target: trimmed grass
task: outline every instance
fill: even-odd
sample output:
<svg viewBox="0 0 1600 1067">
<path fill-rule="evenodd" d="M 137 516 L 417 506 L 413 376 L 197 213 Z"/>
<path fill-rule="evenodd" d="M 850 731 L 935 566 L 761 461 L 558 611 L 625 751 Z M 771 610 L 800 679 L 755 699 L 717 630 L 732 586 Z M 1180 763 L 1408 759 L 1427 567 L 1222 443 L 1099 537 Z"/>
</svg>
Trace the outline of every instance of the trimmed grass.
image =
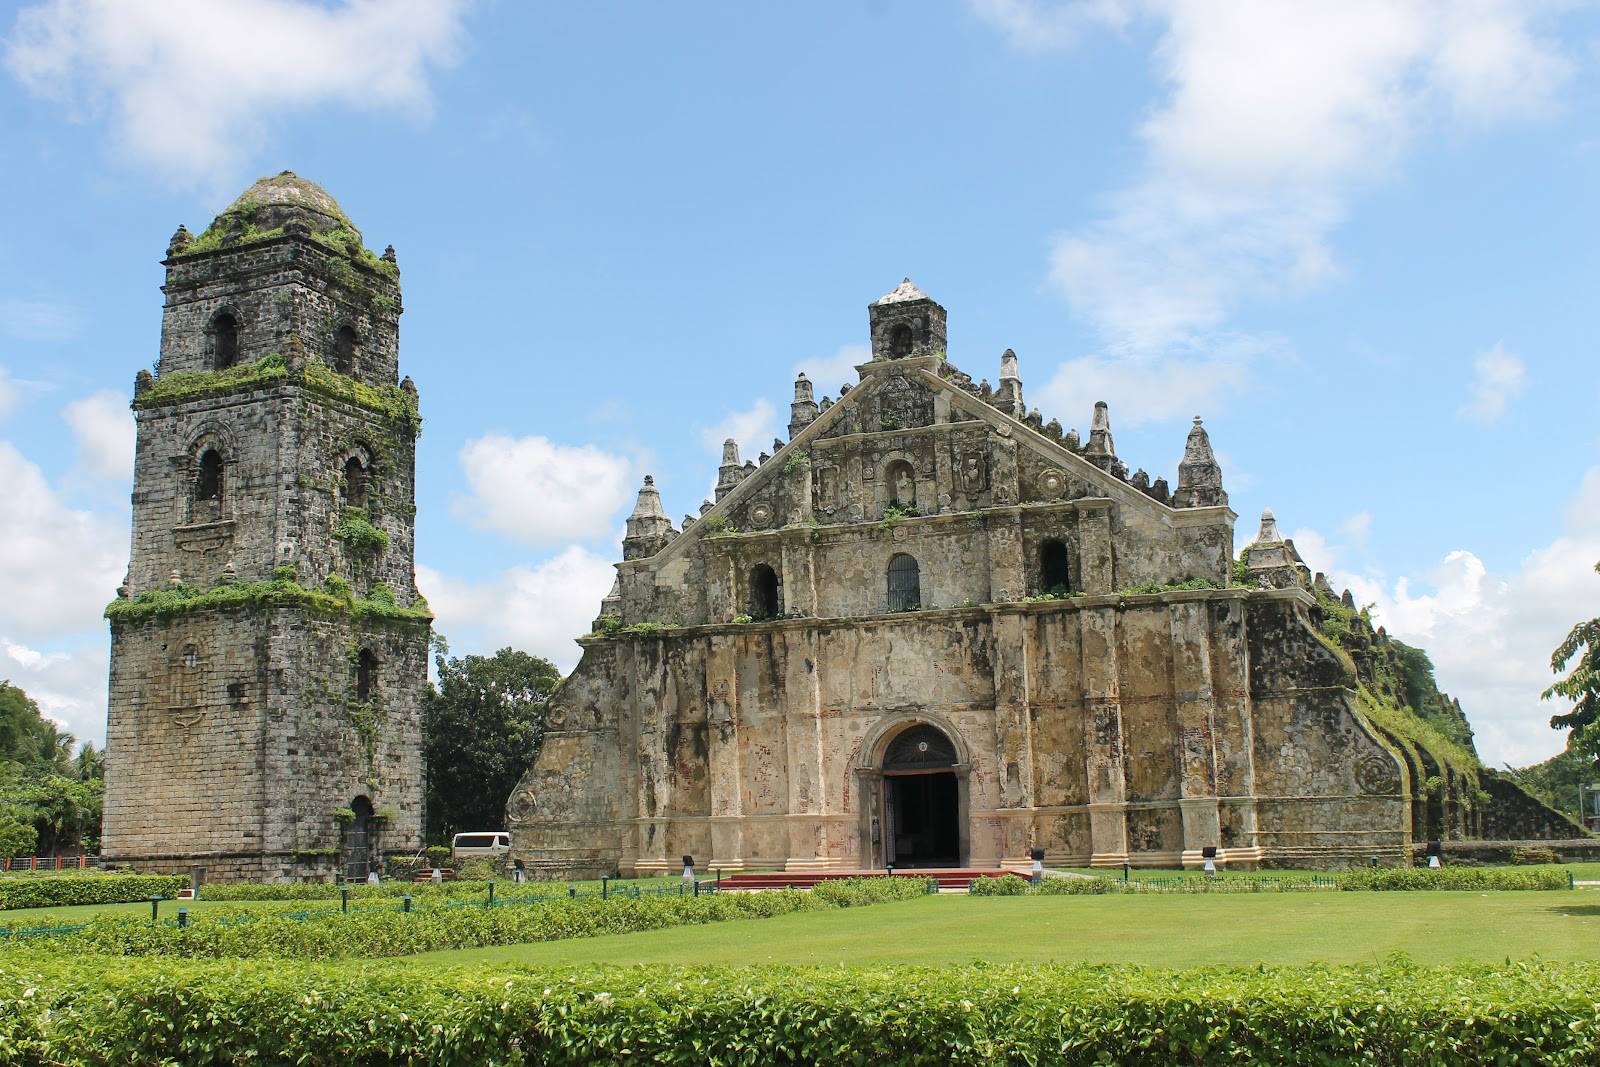
<svg viewBox="0 0 1600 1067">
<path fill-rule="evenodd" d="M 939 896 L 851 911 L 812 913 L 560 942 L 421 954 L 408 962 L 505 965 L 619 964 L 744 965 L 775 963 L 838 965 L 1064 962 L 1125 963 L 1171 968 L 1224 964 L 1373 963 L 1399 951 L 1424 964 L 1540 957 L 1555 961 L 1594 960 L 1600 953 L 1600 901 L 1593 893 L 1511 892 L 1341 893 L 1310 894 L 987 898 Z"/>
</svg>

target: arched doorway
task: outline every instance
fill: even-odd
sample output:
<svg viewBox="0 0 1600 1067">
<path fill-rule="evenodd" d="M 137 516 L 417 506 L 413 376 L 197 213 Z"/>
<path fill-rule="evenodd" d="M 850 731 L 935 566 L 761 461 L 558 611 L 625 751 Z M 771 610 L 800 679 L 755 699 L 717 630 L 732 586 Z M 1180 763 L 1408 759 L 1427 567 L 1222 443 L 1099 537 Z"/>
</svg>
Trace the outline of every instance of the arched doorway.
<svg viewBox="0 0 1600 1067">
<path fill-rule="evenodd" d="M 958 758 L 954 743 L 936 727 L 922 722 L 905 729 L 891 740 L 882 759 L 885 862 L 896 867 L 957 867 L 962 863 L 960 784 L 956 770 Z"/>
<path fill-rule="evenodd" d="M 351 810 L 354 814 L 345 831 L 343 856 L 346 881 L 364 881 L 372 868 L 373 844 L 373 806 L 366 796 L 358 796 L 351 802 Z"/>
</svg>

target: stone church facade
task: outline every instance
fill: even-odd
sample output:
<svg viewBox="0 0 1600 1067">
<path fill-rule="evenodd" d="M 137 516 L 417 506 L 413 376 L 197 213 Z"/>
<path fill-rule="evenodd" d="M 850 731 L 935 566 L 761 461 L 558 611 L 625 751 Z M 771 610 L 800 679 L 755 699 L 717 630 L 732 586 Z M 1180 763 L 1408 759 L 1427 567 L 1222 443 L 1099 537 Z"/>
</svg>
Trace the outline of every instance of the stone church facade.
<svg viewBox="0 0 1600 1067">
<path fill-rule="evenodd" d="M 1209 441 L 1197 417 L 1172 489 L 1117 457 L 1107 407 L 1097 404 L 1086 440 L 1026 406 L 1016 356 L 1002 356 L 998 387 L 974 382 L 946 358 L 946 311 L 908 281 L 868 307 L 872 357 L 837 397 L 819 401 L 804 375 L 795 384 L 788 438 L 748 463 L 728 441 L 714 499 L 675 528 L 648 477 L 628 524 L 617 581 L 576 668 L 550 701 L 544 747 L 507 806 L 516 855 L 543 877 L 670 872 L 686 853 L 711 868 L 810 870 L 1017 863 L 1039 846 L 1053 865 L 1194 864 L 1209 847 L 1230 863 L 1328 864 L 1401 859 L 1410 845 L 1410 770 L 1352 699 L 1347 661 L 1316 630 L 1308 577 L 1290 545 L 1264 525 L 1247 584 L 1233 582 L 1234 518 Z"/>
<path fill-rule="evenodd" d="M 415 387 L 398 379 L 399 281 L 392 250 L 374 257 L 331 196 L 287 172 L 254 184 L 198 238 L 180 226 L 168 250 L 159 364 L 135 382 L 137 430 L 131 560 L 127 580 L 107 612 L 112 636 L 103 844 L 105 861 L 152 871 L 204 867 L 210 878 L 292 879 L 343 872 L 358 878 L 386 852 L 415 852 L 422 844 L 421 702 L 425 687 L 430 616 L 413 583 L 414 447 L 419 422 Z"/>
</svg>

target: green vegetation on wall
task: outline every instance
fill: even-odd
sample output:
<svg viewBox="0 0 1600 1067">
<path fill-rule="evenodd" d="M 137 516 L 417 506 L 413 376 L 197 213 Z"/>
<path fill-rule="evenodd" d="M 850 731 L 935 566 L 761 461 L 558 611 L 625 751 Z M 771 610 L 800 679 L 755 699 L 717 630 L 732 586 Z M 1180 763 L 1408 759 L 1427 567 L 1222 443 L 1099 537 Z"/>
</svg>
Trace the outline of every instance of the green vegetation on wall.
<svg viewBox="0 0 1600 1067">
<path fill-rule="evenodd" d="M 415 396 L 394 385 L 373 386 L 341 374 L 317 361 L 308 361 L 301 372 L 292 371 L 280 353 L 271 353 L 254 362 L 214 371 L 180 371 L 164 374 L 154 379 L 135 397 L 134 408 L 142 410 L 198 399 L 207 399 L 282 384 L 298 385 L 318 394 L 357 405 L 407 427 L 413 436 L 420 431 L 421 423 Z"/>
<path fill-rule="evenodd" d="M 115 600 L 105 609 L 105 617 L 113 622 L 136 623 L 168 619 L 200 610 L 235 608 L 255 609 L 294 606 L 325 614 L 349 613 L 359 620 L 367 618 L 430 622 L 434 616 L 420 594 L 409 608 L 397 605 L 392 589 L 379 583 L 368 598 L 357 598 L 343 580 L 331 580 L 320 591 L 300 586 L 293 567 L 278 567 L 268 582 L 231 582 L 205 589 L 187 584 L 143 592 L 134 597 Z"/>
</svg>

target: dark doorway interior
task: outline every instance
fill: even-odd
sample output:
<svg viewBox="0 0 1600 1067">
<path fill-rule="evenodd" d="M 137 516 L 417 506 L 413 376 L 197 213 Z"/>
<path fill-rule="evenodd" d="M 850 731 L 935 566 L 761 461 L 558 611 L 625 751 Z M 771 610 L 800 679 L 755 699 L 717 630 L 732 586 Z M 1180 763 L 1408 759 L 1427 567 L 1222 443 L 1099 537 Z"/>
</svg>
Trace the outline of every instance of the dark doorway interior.
<svg viewBox="0 0 1600 1067">
<path fill-rule="evenodd" d="M 344 848 L 345 876 L 348 881 L 364 881 L 371 869 L 373 828 L 372 824 L 373 810 L 371 803 L 365 796 L 354 798 L 351 807 L 355 817 L 350 821 L 345 832 Z"/>
<path fill-rule="evenodd" d="M 891 774 L 885 780 L 892 831 L 889 844 L 889 860 L 895 867 L 956 867 L 960 862 L 957 775 L 951 771 Z"/>
</svg>

